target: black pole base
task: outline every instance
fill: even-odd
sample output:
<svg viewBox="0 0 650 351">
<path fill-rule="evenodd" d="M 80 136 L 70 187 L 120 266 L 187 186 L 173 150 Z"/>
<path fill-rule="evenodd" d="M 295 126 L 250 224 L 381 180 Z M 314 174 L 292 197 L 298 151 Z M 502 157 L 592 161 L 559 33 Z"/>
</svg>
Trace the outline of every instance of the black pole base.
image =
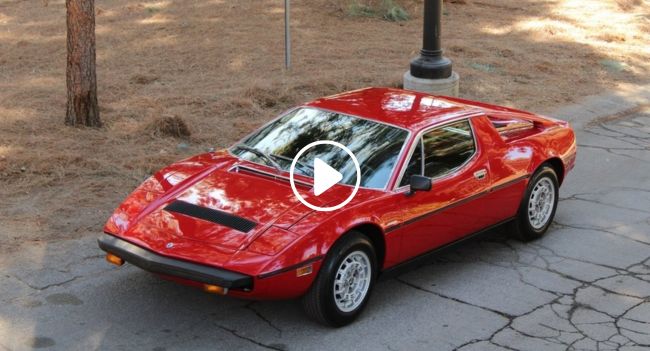
<svg viewBox="0 0 650 351">
<path fill-rule="evenodd" d="M 410 72 L 413 77 L 428 79 L 443 79 L 451 77 L 452 73 L 452 64 L 451 60 L 441 55 L 431 56 L 423 56 L 421 55 L 410 62 Z"/>
</svg>

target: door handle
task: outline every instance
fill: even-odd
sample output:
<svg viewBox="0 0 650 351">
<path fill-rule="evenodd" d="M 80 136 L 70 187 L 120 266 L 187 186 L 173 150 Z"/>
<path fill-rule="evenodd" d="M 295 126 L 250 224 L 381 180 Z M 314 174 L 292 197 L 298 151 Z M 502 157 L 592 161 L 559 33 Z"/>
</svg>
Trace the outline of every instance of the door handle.
<svg viewBox="0 0 650 351">
<path fill-rule="evenodd" d="M 487 174 L 487 170 L 486 169 L 482 169 L 475 172 L 474 171 L 474 176 L 477 180 L 481 180 L 485 178 Z"/>
</svg>

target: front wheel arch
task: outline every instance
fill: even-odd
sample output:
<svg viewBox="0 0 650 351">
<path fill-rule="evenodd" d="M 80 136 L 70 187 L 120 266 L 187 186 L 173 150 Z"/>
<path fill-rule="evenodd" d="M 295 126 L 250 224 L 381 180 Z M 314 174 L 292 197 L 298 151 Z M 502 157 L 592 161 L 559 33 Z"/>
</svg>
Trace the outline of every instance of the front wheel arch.
<svg viewBox="0 0 650 351">
<path fill-rule="evenodd" d="M 342 239 L 346 235 L 352 232 L 359 232 L 367 236 L 371 242 L 375 250 L 377 263 L 380 271 L 383 268 L 386 254 L 386 245 L 384 233 L 382 229 L 378 226 L 369 222 L 364 224 L 358 225 L 351 228 L 339 237 L 337 241 Z M 336 242 L 331 245 L 332 248 Z"/>
<path fill-rule="evenodd" d="M 323 324 L 335 327 L 339 327 L 349 324 L 359 316 L 366 306 L 379 271 L 374 248 L 369 238 L 363 233 L 352 230 L 343 235 L 333 244 L 325 258 L 309 290 L 302 298 L 302 304 L 305 311 L 310 317 Z M 368 286 L 359 304 L 349 311 L 341 310 L 336 301 L 337 297 L 336 283 L 342 268 L 342 259 L 354 251 L 365 252 L 370 261 L 369 265 Z M 353 289 L 354 285 L 343 287 Z"/>
</svg>

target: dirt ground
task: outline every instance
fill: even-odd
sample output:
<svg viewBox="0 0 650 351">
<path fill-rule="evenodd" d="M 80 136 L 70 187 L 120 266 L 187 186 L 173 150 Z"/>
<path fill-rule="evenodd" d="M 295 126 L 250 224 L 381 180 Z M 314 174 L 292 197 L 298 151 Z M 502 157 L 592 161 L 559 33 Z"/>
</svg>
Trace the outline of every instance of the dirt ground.
<svg viewBox="0 0 650 351">
<path fill-rule="evenodd" d="M 99 234 L 105 220 L 120 200 L 148 175 L 165 164 L 212 148 L 224 147 L 289 106 L 327 94 L 368 86 L 399 86 L 410 59 L 418 53 L 421 38 L 421 1 L 401 1 L 414 17 L 408 22 L 393 23 L 374 18 L 349 17 L 341 7 L 342 0 L 305 0 L 293 2 L 293 69 L 287 73 L 283 67 L 283 2 L 278 0 L 207 0 L 163 1 L 97 0 L 97 60 L 100 110 L 105 126 L 97 130 L 65 127 L 65 1 L 0 0 L 0 252 L 22 244 Z M 461 78 L 461 96 L 542 112 L 624 83 L 646 83 L 650 78 L 650 0 L 452 0 L 445 4 L 443 44 Z M 193 134 L 187 139 L 165 138 L 154 132 L 158 118 L 176 116 L 184 120 Z"/>
</svg>

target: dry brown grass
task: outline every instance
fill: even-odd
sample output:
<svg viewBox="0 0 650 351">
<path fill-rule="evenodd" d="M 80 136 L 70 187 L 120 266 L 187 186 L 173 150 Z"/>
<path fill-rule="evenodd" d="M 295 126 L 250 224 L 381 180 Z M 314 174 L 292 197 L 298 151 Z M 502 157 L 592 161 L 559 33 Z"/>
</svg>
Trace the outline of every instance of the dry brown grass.
<svg viewBox="0 0 650 351">
<path fill-rule="evenodd" d="M 97 3 L 97 42 L 100 113 L 106 126 L 99 130 L 70 128 L 63 125 L 65 106 L 65 9 L 63 0 L 48 0 L 48 7 L 37 1 L 0 0 L 0 247 L 7 249 L 19 243 L 98 234 L 109 213 L 132 188 L 161 166 L 212 147 L 224 147 L 287 107 L 324 95 L 366 86 L 398 86 L 411 58 L 418 53 L 421 34 L 421 1 L 400 1 L 414 17 L 413 21 L 394 23 L 372 18 L 352 18 L 339 12 L 330 0 L 306 0 L 293 3 L 294 68 L 288 73 L 283 68 L 283 43 L 282 2 L 266 0 L 142 0 L 105 0 Z M 647 0 L 469 0 L 446 2 L 443 34 L 446 51 L 460 75 L 462 96 L 539 111 L 627 83 L 647 82 L 650 71 L 650 6 Z M 147 126 L 162 116 L 180 116 L 192 134 L 189 141 L 155 136 Z"/>
<path fill-rule="evenodd" d="M 162 116 L 164 117 L 155 118 L 145 126 L 144 131 L 148 134 L 155 137 L 189 138 L 191 134 L 190 129 L 182 118 L 178 116 Z"/>
</svg>

